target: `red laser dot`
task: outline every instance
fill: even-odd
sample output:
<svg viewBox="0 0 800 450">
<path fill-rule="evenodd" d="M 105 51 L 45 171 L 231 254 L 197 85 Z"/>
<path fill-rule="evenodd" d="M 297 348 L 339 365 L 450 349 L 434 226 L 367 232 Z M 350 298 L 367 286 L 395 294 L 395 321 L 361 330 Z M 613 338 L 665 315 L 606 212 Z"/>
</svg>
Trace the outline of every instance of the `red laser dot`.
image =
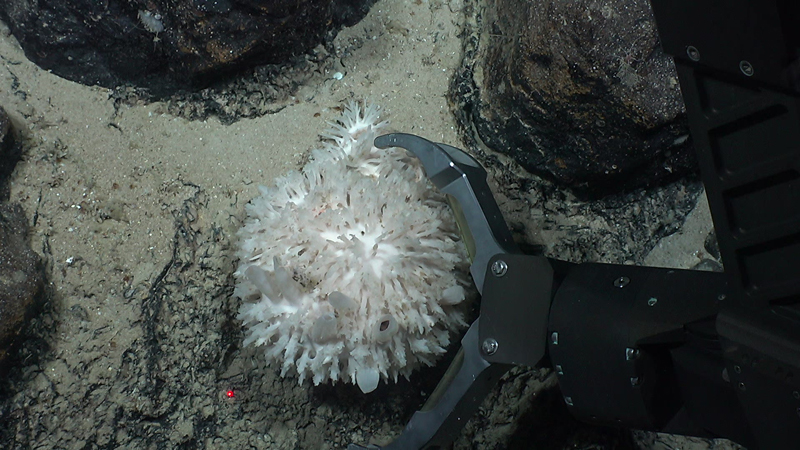
<svg viewBox="0 0 800 450">
<path fill-rule="evenodd" d="M 226 392 L 226 396 L 229 398 L 233 398 L 235 397 L 235 393 L 234 390 L 229 390 Z"/>
</svg>

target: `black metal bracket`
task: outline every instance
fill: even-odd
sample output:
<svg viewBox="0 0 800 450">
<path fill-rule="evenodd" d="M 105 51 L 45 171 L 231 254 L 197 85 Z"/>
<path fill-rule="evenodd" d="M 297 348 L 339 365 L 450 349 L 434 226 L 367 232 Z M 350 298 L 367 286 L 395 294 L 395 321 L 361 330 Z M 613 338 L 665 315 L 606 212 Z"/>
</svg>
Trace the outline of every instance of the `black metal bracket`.
<svg viewBox="0 0 800 450">
<path fill-rule="evenodd" d="M 546 352 L 546 339 L 548 318 L 552 296 L 553 270 L 547 258 L 538 256 L 502 254 L 494 256 L 490 261 L 485 279 L 484 292 L 481 301 L 481 324 L 479 330 L 481 348 L 485 358 L 490 362 L 519 365 L 534 367 L 540 363 Z"/>
<path fill-rule="evenodd" d="M 713 318 L 723 303 L 726 290 L 724 277 L 718 273 L 606 264 L 583 264 L 572 267 L 554 297 L 549 319 L 548 351 L 568 408 L 578 419 L 597 424 L 659 430 L 671 421 L 682 407 L 678 381 L 674 374 L 670 350 L 686 344 L 691 339 L 685 325 Z M 721 371 L 710 376 L 721 378 Z"/>
</svg>

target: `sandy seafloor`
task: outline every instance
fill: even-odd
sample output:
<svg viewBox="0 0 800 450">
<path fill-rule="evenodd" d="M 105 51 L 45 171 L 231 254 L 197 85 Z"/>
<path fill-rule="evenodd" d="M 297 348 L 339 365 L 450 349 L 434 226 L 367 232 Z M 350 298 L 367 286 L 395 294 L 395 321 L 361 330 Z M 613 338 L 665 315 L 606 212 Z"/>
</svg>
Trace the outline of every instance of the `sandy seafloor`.
<svg viewBox="0 0 800 450">
<path fill-rule="evenodd" d="M 25 139 L 25 153 L 11 180 L 11 201 L 22 203 L 31 225 L 31 246 L 44 257 L 49 280 L 47 305 L 27 329 L 19 366 L 5 379 L 0 407 L 0 447 L 48 449 L 140 448 L 277 449 L 340 449 L 350 442 L 386 444 L 396 435 L 434 387 L 446 363 L 365 396 L 352 384 L 314 387 L 279 377 L 277 370 L 266 366 L 260 349 L 241 348 L 242 330 L 235 318 L 239 300 L 231 298 L 237 229 L 243 224 L 245 203 L 258 194 L 257 187 L 301 165 L 308 151 L 320 145 L 318 135 L 349 100 L 367 99 L 382 106 L 394 129 L 466 148 L 447 99 L 448 86 L 462 59 L 462 32 L 471 27 L 462 2 L 381 0 L 360 23 L 341 32 L 335 42 L 335 55 L 275 108 L 279 112 L 226 125 L 214 117 L 194 121 L 172 114 L 167 103 L 119 102 L 108 89 L 78 85 L 42 70 L 27 60 L 6 26 L 0 23 L 0 101 Z M 632 448 L 626 434 L 581 428 L 568 421 L 556 391 L 541 389 L 554 383 L 546 371 L 518 369 L 500 383 L 454 448 Z M 589 215 L 596 207 L 584 205 L 548 209 L 534 206 L 557 201 L 557 197 L 532 201 L 498 193 L 499 202 L 512 223 L 528 223 L 527 237 L 542 241 L 602 228 L 611 248 L 622 240 L 641 251 L 622 252 L 607 261 L 690 267 L 704 259 L 703 242 L 712 227 L 705 207 L 693 208 L 697 197 L 680 184 L 669 191 L 690 206 L 671 220 L 669 236 L 648 247 L 629 242 L 627 225 Z M 671 437 L 640 437 L 640 446 L 670 449 Z M 503 157 L 496 159 L 507 173 L 520 172 Z M 710 443 L 699 442 L 692 448 L 712 448 Z M 543 222 L 559 226 L 535 228 Z M 556 214 L 571 209 L 581 214 Z"/>
</svg>

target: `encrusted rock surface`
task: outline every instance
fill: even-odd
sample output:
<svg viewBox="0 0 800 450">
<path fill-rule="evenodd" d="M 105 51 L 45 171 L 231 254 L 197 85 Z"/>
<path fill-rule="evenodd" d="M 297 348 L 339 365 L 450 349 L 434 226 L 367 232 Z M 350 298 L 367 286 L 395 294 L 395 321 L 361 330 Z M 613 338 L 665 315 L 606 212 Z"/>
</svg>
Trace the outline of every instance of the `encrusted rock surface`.
<svg viewBox="0 0 800 450">
<path fill-rule="evenodd" d="M 455 100 L 463 103 L 464 118 L 471 123 L 482 141 L 491 149 L 510 155 L 527 170 L 572 188 L 583 197 L 596 197 L 624 189 L 653 185 L 694 170 L 695 164 L 681 95 L 673 63 L 660 49 L 657 32 L 648 0 L 536 0 L 529 2 L 506 1 L 490 2 L 475 17 L 475 30 L 461 74 L 456 80 Z"/>
<path fill-rule="evenodd" d="M 29 58 L 40 66 L 68 79 L 84 84 L 111 87 L 126 83 L 148 88 L 155 94 L 167 94 L 178 88 L 202 86 L 232 71 L 259 64 L 278 64 L 305 53 L 324 41 L 330 33 L 360 20 L 374 0 L 91 0 L 4 0 L 0 5 L 0 18 L 7 22 Z"/>
</svg>

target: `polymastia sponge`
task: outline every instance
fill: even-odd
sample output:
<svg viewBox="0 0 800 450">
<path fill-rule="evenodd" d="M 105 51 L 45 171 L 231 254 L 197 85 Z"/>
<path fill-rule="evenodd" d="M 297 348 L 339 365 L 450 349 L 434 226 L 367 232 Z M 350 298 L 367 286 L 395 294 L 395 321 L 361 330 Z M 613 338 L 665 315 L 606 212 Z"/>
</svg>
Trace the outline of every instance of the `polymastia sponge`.
<svg viewBox="0 0 800 450">
<path fill-rule="evenodd" d="M 243 301 L 238 317 L 246 327 L 245 345 L 265 345 L 267 363 L 281 366 L 281 375 L 298 374 L 301 383 L 309 378 L 315 383 L 343 380 L 357 384 L 364 393 L 374 390 L 381 379 L 397 381 L 398 375 L 407 376 L 422 364 L 431 365 L 450 343 L 452 331 L 463 326 L 468 267 L 466 252 L 458 234 L 456 224 L 443 195 L 429 182 L 416 158 L 400 148 L 378 149 L 372 144 L 385 125 L 376 106 L 351 103 L 346 107 L 341 118 L 322 134 L 325 146 L 312 152 L 310 162 L 301 169 L 278 179 L 273 187 L 260 187 L 261 195 L 246 205 L 247 219 L 239 234 L 241 245 L 234 295 Z"/>
</svg>

